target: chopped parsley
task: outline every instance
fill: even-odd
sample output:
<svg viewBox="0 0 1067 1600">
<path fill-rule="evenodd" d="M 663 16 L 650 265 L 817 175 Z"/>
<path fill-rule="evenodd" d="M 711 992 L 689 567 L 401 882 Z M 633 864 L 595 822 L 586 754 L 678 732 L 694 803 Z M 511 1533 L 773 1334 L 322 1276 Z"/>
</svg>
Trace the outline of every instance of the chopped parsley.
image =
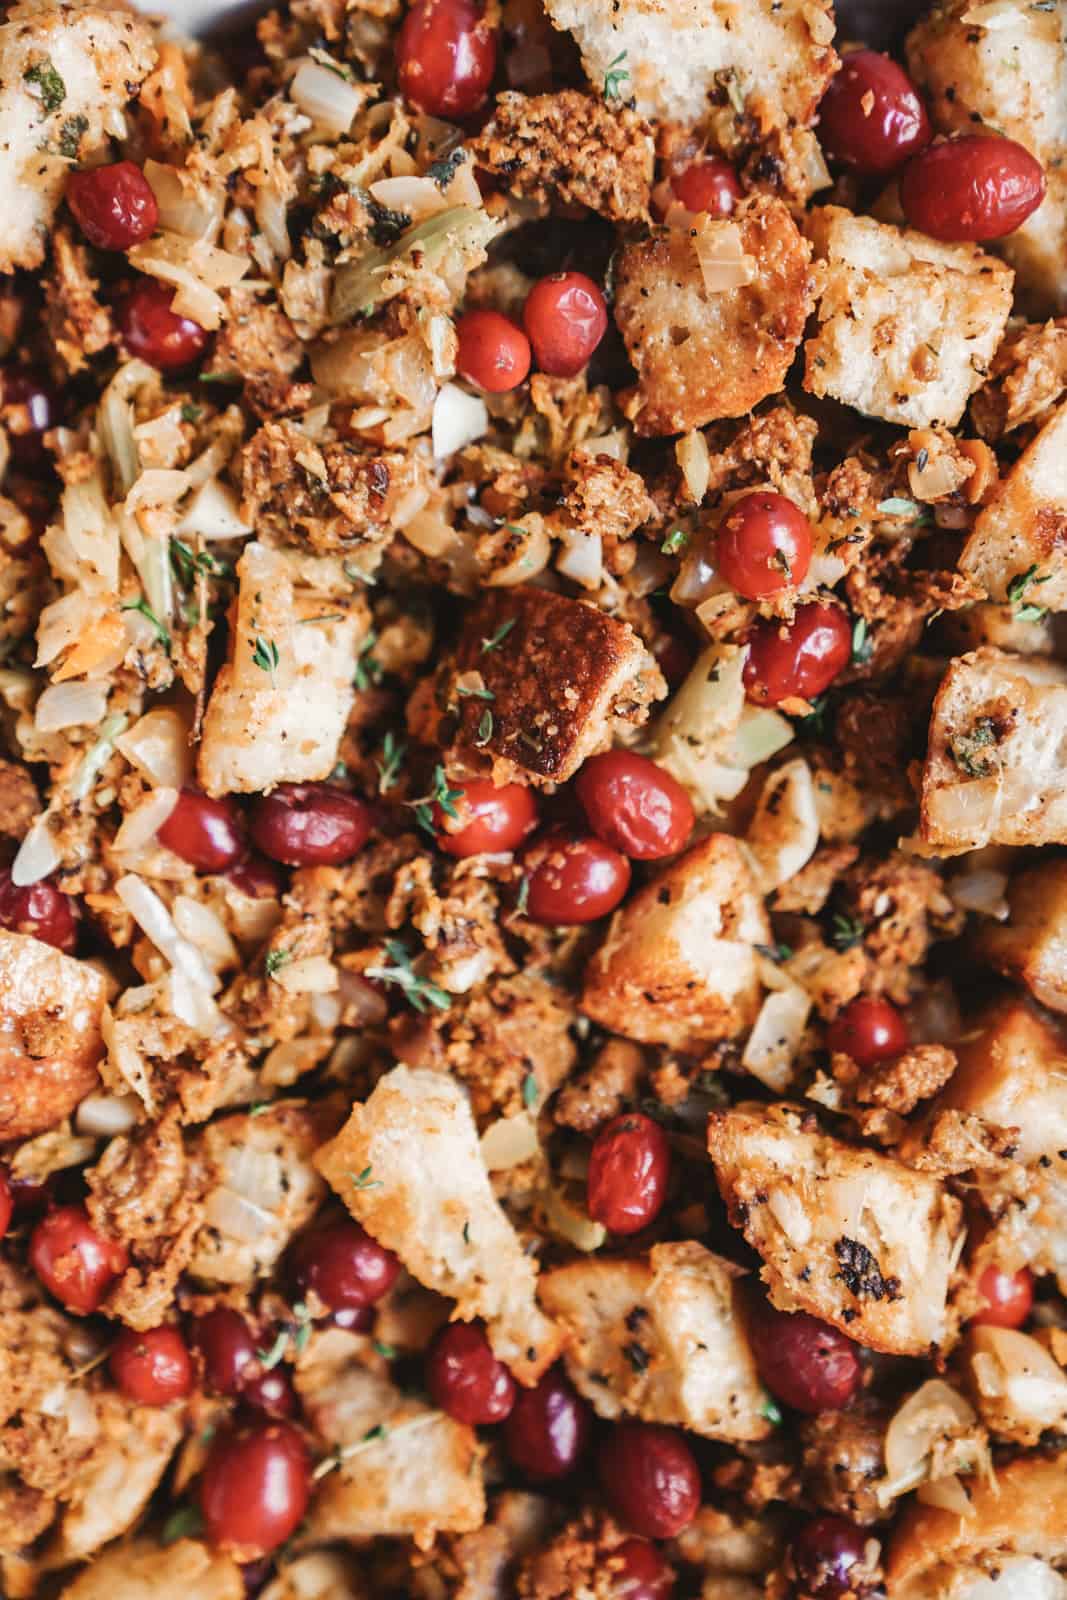
<svg viewBox="0 0 1067 1600">
<path fill-rule="evenodd" d="M 65 83 L 49 57 L 45 57 L 25 70 L 23 80 L 37 87 L 43 109 L 46 115 L 51 115 L 63 104 L 67 93 Z"/>
<path fill-rule="evenodd" d="M 1024 572 L 1016 575 L 1010 582 L 1007 588 L 1007 599 L 1011 603 L 1016 620 L 1026 622 L 1040 621 L 1047 613 L 1047 608 L 1030 602 L 1024 602 L 1024 596 L 1030 587 L 1042 585 L 1052 580 L 1052 573 L 1039 576 L 1039 566 L 1035 563 Z"/>
<path fill-rule="evenodd" d="M 865 618 L 859 616 L 854 623 L 851 639 L 851 660 L 853 665 L 860 666 L 869 663 L 873 655 L 873 645 L 869 635 L 868 623 Z"/>
<path fill-rule="evenodd" d="M 450 788 L 444 767 L 439 763 L 434 768 L 432 793 L 418 801 L 410 802 L 414 811 L 417 826 L 432 837 L 437 837 L 432 807 L 435 802 L 444 815 L 459 821 L 459 814 L 455 802 L 463 796 L 464 790 Z"/>
<path fill-rule="evenodd" d="M 396 1347 L 391 1344 L 381 1340 L 375 1339 L 373 1342 L 373 1349 L 384 1359 L 388 1361 L 395 1359 L 397 1352 Z"/>
<path fill-rule="evenodd" d="M 617 100 L 622 98 L 623 85 L 629 82 L 631 75 L 629 69 L 624 64 L 627 58 L 628 52 L 624 49 L 610 62 L 604 78 L 604 98 L 609 101 Z"/>
<path fill-rule="evenodd" d="M 197 423 L 203 415 L 202 407 L 193 402 L 184 402 L 181 407 L 181 416 L 182 420 L 188 423 L 193 424 Z"/>
<path fill-rule="evenodd" d="M 266 956 L 264 964 L 267 977 L 274 978 L 278 972 L 293 960 L 292 951 L 282 948 L 269 951 Z"/>
<path fill-rule="evenodd" d="M 475 698 L 488 701 L 495 701 L 495 693 L 484 686 L 473 686 L 457 684 L 457 693 L 463 698 Z"/>
<path fill-rule="evenodd" d="M 58 139 L 59 153 L 68 160 L 77 160 L 80 149 L 81 140 L 89 125 L 88 117 L 79 114 L 65 120 L 61 127 Z"/>
<path fill-rule="evenodd" d="M 768 959 L 778 964 L 788 961 L 793 955 L 793 950 L 789 945 L 780 942 L 774 945 L 756 945 L 757 951 Z"/>
<path fill-rule="evenodd" d="M 837 950 L 844 952 L 859 945 L 863 940 L 865 929 L 863 922 L 857 918 L 838 913 L 834 913 L 833 920 L 832 942 Z"/>
<path fill-rule="evenodd" d="M 390 730 L 384 737 L 382 747 L 382 758 L 377 764 L 379 776 L 379 794 L 385 794 L 396 784 L 408 746 Z"/>
<path fill-rule="evenodd" d="M 488 638 L 483 638 L 481 644 L 481 653 L 485 654 L 497 649 L 514 627 L 517 619 L 513 617 L 507 620 Z"/>
<path fill-rule="evenodd" d="M 678 527 L 671 531 L 661 545 L 661 553 L 668 555 L 678 554 L 684 550 L 689 542 L 690 535 L 685 529 Z"/>
<path fill-rule="evenodd" d="M 186 1537 L 195 1537 L 204 1531 L 204 1522 L 199 1508 L 191 1505 L 178 1508 L 163 1525 L 160 1536 L 162 1545 L 169 1546 Z"/>
<path fill-rule="evenodd" d="M 950 741 L 949 748 L 953 761 L 966 776 L 973 778 L 989 777 L 996 769 L 996 760 L 981 752 L 995 748 L 998 742 L 996 727 L 991 719 L 983 718 L 976 722 L 969 733 L 958 735 Z"/>
<path fill-rule="evenodd" d="M 135 611 L 141 614 L 151 625 L 155 631 L 158 640 L 169 653 L 171 646 L 171 637 L 169 631 L 151 609 L 143 597 L 136 601 L 124 603 L 121 607 L 121 611 Z"/>
<path fill-rule="evenodd" d="M 367 1190 L 383 1186 L 379 1180 L 373 1180 L 371 1175 L 373 1171 L 372 1165 L 367 1165 L 358 1175 L 354 1174 L 349 1175 L 354 1186 L 358 1190 Z"/>
<path fill-rule="evenodd" d="M 272 686 L 275 687 L 275 676 L 280 660 L 280 654 L 277 644 L 272 640 L 257 635 L 254 640 L 249 641 L 253 646 L 252 660 L 253 664 L 270 675 Z"/>
<path fill-rule="evenodd" d="M 478 745 L 486 745 L 492 737 L 494 726 L 493 713 L 487 708 L 480 717 L 474 742 Z"/>
<path fill-rule="evenodd" d="M 233 578 L 233 569 L 229 563 L 221 561 L 208 551 L 194 551 L 187 543 L 173 535 L 170 540 L 170 551 L 171 563 L 179 582 L 186 588 L 190 588 L 198 576 L 213 577 L 221 579 Z"/>
<path fill-rule="evenodd" d="M 768 1397 L 760 1407 L 760 1415 L 770 1422 L 774 1426 L 780 1426 L 783 1419 L 781 1410 L 773 1399 Z"/>
<path fill-rule="evenodd" d="M 368 633 L 359 650 L 353 680 L 354 685 L 358 690 L 363 691 L 380 682 L 384 674 L 384 669 L 372 652 L 375 645 L 378 641 L 378 633 L 372 629 Z"/>
<path fill-rule="evenodd" d="M 416 973 L 408 950 L 401 941 L 394 939 L 384 941 L 384 949 L 390 964 L 368 967 L 365 976 L 395 986 L 401 989 L 409 1004 L 418 1012 L 424 1013 L 431 1007 L 441 1010 L 449 1009 L 451 1002 L 450 994 L 438 985 Z"/>
<path fill-rule="evenodd" d="M 525 1076 L 522 1086 L 522 1098 L 525 1108 L 532 1111 L 537 1107 L 540 1097 L 540 1090 L 536 1075 L 531 1071 Z"/>
</svg>

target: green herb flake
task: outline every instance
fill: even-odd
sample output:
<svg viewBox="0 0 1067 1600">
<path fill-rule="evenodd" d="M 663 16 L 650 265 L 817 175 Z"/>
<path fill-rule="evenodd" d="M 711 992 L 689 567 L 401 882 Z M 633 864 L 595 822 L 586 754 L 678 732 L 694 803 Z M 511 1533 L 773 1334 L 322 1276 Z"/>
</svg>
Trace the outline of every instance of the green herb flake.
<svg viewBox="0 0 1067 1600">
<path fill-rule="evenodd" d="M 188 1537 L 195 1537 L 202 1533 L 204 1528 L 203 1518 L 198 1507 L 192 1505 L 181 1507 L 172 1514 L 163 1525 L 160 1536 L 162 1545 L 168 1546 Z"/>
<path fill-rule="evenodd" d="M 278 948 L 267 952 L 264 964 L 267 977 L 272 978 L 276 977 L 277 973 L 290 963 L 294 959 L 291 951 L 283 948 Z"/>
<path fill-rule="evenodd" d="M 768 1397 L 760 1407 L 760 1415 L 776 1427 L 781 1425 L 783 1418 L 782 1412 L 774 1400 Z"/>
<path fill-rule="evenodd" d="M 457 684 L 457 693 L 463 698 L 475 698 L 487 701 L 495 701 L 495 693 L 482 685 L 478 686 L 473 686 Z"/>
<path fill-rule="evenodd" d="M 954 762 L 966 776 L 977 779 L 990 776 L 996 771 L 997 763 L 994 757 L 982 755 L 983 751 L 994 749 L 998 742 L 997 731 L 992 719 L 982 718 L 976 722 L 968 733 L 958 735 L 950 741 L 949 750 Z"/>
<path fill-rule="evenodd" d="M 866 665 L 873 657 L 873 644 L 870 638 L 868 624 L 865 618 L 859 617 L 855 622 L 852 630 L 851 643 L 851 660 L 853 665 L 858 666 Z"/>
<path fill-rule="evenodd" d="M 1052 573 L 1039 575 L 1039 566 L 1035 563 L 1024 572 L 1016 575 L 1009 583 L 1007 589 L 1007 599 L 1012 604 L 1016 620 L 1026 622 L 1040 621 L 1047 613 L 1047 608 L 1032 602 L 1024 602 L 1024 596 L 1031 587 L 1042 585 L 1052 580 Z"/>
<path fill-rule="evenodd" d="M 448 188 L 460 167 L 467 163 L 468 156 L 464 147 L 460 145 L 447 156 L 435 161 L 427 168 L 425 176 L 431 179 L 442 192 Z"/>
<path fill-rule="evenodd" d="M 381 1340 L 377 1339 L 372 1341 L 374 1351 L 387 1361 L 395 1359 L 397 1352 L 396 1347 L 391 1344 Z"/>
<path fill-rule="evenodd" d="M 530 1072 L 525 1076 L 522 1086 L 522 1098 L 525 1108 L 530 1111 L 534 1110 L 538 1105 L 540 1097 L 540 1091 L 538 1081 L 534 1073 Z"/>
<path fill-rule="evenodd" d="M 372 629 L 368 633 L 359 650 L 353 678 L 353 683 L 357 690 L 364 691 L 381 681 L 385 670 L 372 652 L 375 645 L 378 641 L 378 633 Z"/>
<path fill-rule="evenodd" d="M 375 979 L 400 988 L 408 1002 L 417 1011 L 424 1014 L 431 1007 L 441 1010 L 449 1009 L 451 1002 L 450 994 L 438 985 L 422 977 L 415 972 L 409 952 L 400 940 L 391 939 L 384 942 L 384 949 L 389 963 L 367 968 L 365 976 L 371 979 Z"/>
<path fill-rule="evenodd" d="M 483 638 L 481 642 L 481 654 L 487 654 L 498 648 L 503 641 L 515 626 L 517 619 L 513 617 L 507 620 L 488 638 Z"/>
<path fill-rule="evenodd" d="M 45 114 L 50 115 L 60 108 L 66 97 L 66 86 L 50 58 L 45 57 L 24 70 L 23 81 L 35 86 L 39 91 L 40 100 Z"/>
<path fill-rule="evenodd" d="M 382 759 L 376 763 L 379 775 L 379 793 L 384 795 L 396 785 L 407 749 L 406 743 L 398 739 L 392 731 L 388 731 L 384 737 L 382 745 Z"/>
<path fill-rule="evenodd" d="M 365 1432 L 362 1438 L 362 1442 L 367 1443 L 381 1441 L 385 1440 L 388 1434 L 388 1429 L 387 1425 L 383 1423 L 379 1423 Z"/>
<path fill-rule="evenodd" d="M 181 417 L 183 421 L 192 424 L 198 423 L 203 414 L 203 408 L 192 402 L 184 402 L 181 407 Z"/>
<path fill-rule="evenodd" d="M 141 614 L 148 621 L 155 631 L 158 640 L 169 653 L 171 646 L 171 637 L 168 630 L 151 609 L 143 597 L 135 601 L 122 604 L 120 610 L 125 611 L 135 611 Z"/>
<path fill-rule="evenodd" d="M 661 554 L 672 555 L 683 552 L 689 543 L 690 535 L 685 529 L 678 527 L 671 531 L 661 545 Z"/>
<path fill-rule="evenodd" d="M 624 49 L 610 62 L 604 78 L 604 98 L 609 101 L 617 100 L 622 98 L 623 85 L 629 82 L 631 75 L 629 69 L 624 64 L 627 58 L 628 52 Z"/>
<path fill-rule="evenodd" d="M 272 687 L 275 687 L 275 674 L 280 662 L 280 654 L 277 643 L 258 634 L 254 639 L 248 642 L 253 645 L 252 658 L 253 664 L 270 675 Z"/>
<path fill-rule="evenodd" d="M 774 945 L 759 945 L 755 947 L 759 953 L 776 964 L 781 964 L 791 959 L 794 953 L 792 948 L 787 944 L 779 942 Z"/>
<path fill-rule="evenodd" d="M 351 69 L 347 64 L 340 62 L 322 47 L 309 47 L 308 54 L 311 59 L 346 82 L 353 82 L 353 75 Z"/>
<path fill-rule="evenodd" d="M 381 1181 L 372 1179 L 373 1165 L 368 1165 L 358 1174 L 348 1174 L 355 1188 L 360 1191 L 383 1187 Z"/>
<path fill-rule="evenodd" d="M 80 113 L 65 120 L 61 127 L 58 139 L 59 154 L 67 159 L 73 161 L 78 159 L 82 137 L 89 128 L 89 119 Z"/>
<path fill-rule="evenodd" d="M 863 939 L 865 931 L 864 925 L 860 919 L 835 912 L 833 920 L 832 942 L 837 950 L 844 952 L 859 945 Z"/>
<path fill-rule="evenodd" d="M 469 1220 L 466 1220 L 463 1226 L 462 1233 L 463 1240 L 465 1244 L 469 1245 L 471 1241 L 470 1236 L 470 1227 Z"/>
<path fill-rule="evenodd" d="M 463 797 L 464 792 L 461 788 L 450 789 L 445 770 L 441 764 L 437 764 L 434 769 L 433 782 L 433 797 L 442 812 L 453 820 L 459 820 L 459 814 L 455 802 Z"/>
<path fill-rule="evenodd" d="M 487 708 L 480 717 L 476 732 L 475 743 L 480 746 L 487 744 L 492 737 L 494 726 L 493 713 Z"/>
<path fill-rule="evenodd" d="M 288 1329 L 280 1329 L 268 1351 L 256 1350 L 256 1356 L 265 1371 L 270 1371 L 282 1361 L 288 1344 L 289 1334 Z"/>
</svg>

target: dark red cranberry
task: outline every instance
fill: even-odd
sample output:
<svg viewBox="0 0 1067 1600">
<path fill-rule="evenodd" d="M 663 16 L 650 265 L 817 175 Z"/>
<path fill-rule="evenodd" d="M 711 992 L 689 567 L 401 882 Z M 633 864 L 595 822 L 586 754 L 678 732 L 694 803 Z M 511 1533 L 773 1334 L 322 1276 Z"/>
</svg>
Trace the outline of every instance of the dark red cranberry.
<svg viewBox="0 0 1067 1600">
<path fill-rule="evenodd" d="M 755 704 L 773 706 L 790 697 L 811 700 L 826 691 L 851 659 L 852 629 L 848 614 L 839 606 L 818 602 L 799 606 L 791 624 L 768 618 L 758 618 L 747 635 L 748 653 L 742 673 L 748 699 Z"/>
<path fill-rule="evenodd" d="M 932 135 L 925 106 L 910 78 L 894 60 L 873 50 L 860 50 L 845 55 L 840 70 L 832 80 L 819 107 L 819 137 L 826 154 L 863 175 L 875 176 L 890 173 L 929 143 Z"/>
<path fill-rule="evenodd" d="M 631 1112 L 617 1116 L 604 1125 L 597 1134 L 590 1157 L 587 1184 L 587 1204 L 590 1217 L 612 1232 L 625 1235 L 636 1232 L 649 1225 L 659 1213 L 666 1198 L 670 1169 L 670 1147 L 662 1127 L 643 1113 Z"/>
<path fill-rule="evenodd" d="M 42 1212 L 48 1204 L 51 1196 L 51 1183 L 49 1179 L 41 1180 L 30 1178 L 16 1178 L 8 1171 L 7 1181 L 14 1212 L 21 1218 Z"/>
<path fill-rule="evenodd" d="M 708 214 L 717 218 L 729 217 L 744 196 L 734 168 L 720 157 L 707 157 L 693 163 L 671 178 L 671 187 L 679 202 L 691 212 Z"/>
<path fill-rule="evenodd" d="M 128 1260 L 124 1246 L 94 1230 L 84 1206 L 69 1205 L 50 1211 L 34 1228 L 29 1247 L 29 1263 L 44 1286 L 68 1311 L 84 1315 L 96 1312 L 116 1278 L 127 1268 Z"/>
<path fill-rule="evenodd" d="M 11 1186 L 6 1169 L 0 1167 L 0 1240 L 4 1237 L 9 1227 L 14 1210 L 14 1200 Z"/>
<path fill-rule="evenodd" d="M 588 1447 L 592 1428 L 591 1410 L 574 1389 L 560 1367 L 555 1367 L 545 1374 L 534 1388 L 518 1390 L 513 1408 L 504 1425 L 506 1450 L 511 1462 L 527 1477 L 536 1482 L 545 1482 L 564 1477 L 575 1468 Z"/>
<path fill-rule="evenodd" d="M 199 1486 L 199 1501 L 207 1536 L 212 1544 L 226 1547 L 245 1560 L 268 1554 L 288 1539 L 302 1520 L 309 1500 L 311 1484 L 311 1459 L 302 1434 L 291 1423 L 260 1421 L 219 1435 L 213 1444 Z"/>
<path fill-rule="evenodd" d="M 417 0 L 408 12 L 395 43 L 398 84 L 406 99 L 424 113 L 455 121 L 468 117 L 483 104 L 495 70 L 498 35 L 485 19 L 483 8 L 472 0 Z"/>
<path fill-rule="evenodd" d="M 626 1422 L 616 1424 L 603 1439 L 598 1456 L 599 1481 L 611 1509 L 625 1527 L 647 1539 L 673 1538 L 693 1521 L 701 1501 L 701 1476 L 692 1451 L 680 1431 L 657 1424 Z"/>
<path fill-rule="evenodd" d="M 908 1048 L 910 1040 L 907 1024 L 902 1014 L 889 1001 L 873 996 L 861 996 L 843 1008 L 828 1027 L 827 1044 L 830 1050 L 849 1054 L 860 1067 L 869 1067 L 900 1054 Z"/>
<path fill-rule="evenodd" d="M 523 311 L 523 322 L 539 369 L 550 376 L 575 377 L 587 364 L 603 338 L 608 326 L 608 314 L 603 294 L 596 284 L 584 274 L 574 271 L 557 273 L 540 279 L 529 292 Z"/>
<path fill-rule="evenodd" d="M 274 1573 L 274 1559 L 268 1555 L 255 1561 L 239 1564 L 246 1600 L 258 1594 Z"/>
<path fill-rule="evenodd" d="M 426 1366 L 427 1387 L 435 1405 L 459 1422 L 471 1425 L 494 1424 L 505 1420 L 515 1404 L 516 1386 L 507 1367 L 494 1356 L 483 1327 L 477 1323 L 453 1322 L 442 1328 L 435 1337 L 428 1352 Z"/>
<path fill-rule="evenodd" d="M 193 1387 L 193 1366 L 187 1346 L 176 1328 L 163 1326 L 141 1333 L 129 1328 L 123 1329 L 110 1353 L 109 1368 L 116 1385 L 127 1398 L 139 1404 L 160 1406 L 187 1396 Z"/>
<path fill-rule="evenodd" d="M 13 884 L 9 868 L 0 868 L 0 926 L 9 931 L 26 934 L 70 954 L 76 947 L 78 930 L 77 901 L 45 880 L 21 888 Z"/>
<path fill-rule="evenodd" d="M 5 367 L 3 371 L 2 398 L 3 418 L 8 437 L 12 463 L 23 471 L 33 473 L 49 466 L 50 458 L 44 443 L 44 434 L 56 426 L 60 419 L 60 406 L 56 392 L 46 375 L 34 369 L 22 367 Z"/>
<path fill-rule="evenodd" d="M 227 1307 L 219 1307 L 196 1320 L 194 1325 L 192 1341 L 202 1360 L 206 1387 L 216 1394 L 232 1396 L 241 1392 L 247 1370 L 256 1359 L 256 1342 L 244 1318 L 237 1312 Z"/>
<path fill-rule="evenodd" d="M 352 859 L 359 853 L 371 832 L 372 814 L 369 807 L 358 797 L 324 783 L 280 784 L 271 794 L 260 797 L 255 803 L 251 814 L 250 831 L 254 842 L 267 857 L 288 866 L 339 865 Z"/>
<path fill-rule="evenodd" d="M 613 1567 L 619 1563 L 612 1576 L 611 1600 L 671 1600 L 675 1587 L 673 1571 L 659 1549 L 653 1544 L 645 1540 L 632 1538 L 626 1540 L 612 1552 L 611 1560 Z"/>
<path fill-rule="evenodd" d="M 171 308 L 175 288 L 152 278 L 140 277 L 118 306 L 118 325 L 124 343 L 129 353 L 164 372 L 176 371 L 190 366 L 204 354 L 209 338 L 207 331 L 193 320 L 176 313 Z"/>
<path fill-rule="evenodd" d="M 864 1555 L 870 1533 L 840 1516 L 824 1515 L 813 1519 L 804 1525 L 791 1543 L 790 1552 L 802 1594 L 812 1600 L 840 1600 L 843 1596 L 862 1595 L 869 1590 L 869 1568 Z"/>
<path fill-rule="evenodd" d="M 227 879 L 242 893 L 251 898 L 279 899 L 285 885 L 284 876 L 277 864 L 256 853 L 252 853 L 226 873 Z"/>
<path fill-rule="evenodd" d="M 297 1406 L 296 1394 L 288 1371 L 282 1366 L 275 1366 L 268 1369 L 256 1371 L 242 1381 L 240 1392 L 242 1401 L 251 1408 L 274 1418 L 289 1418 L 296 1414 Z"/>
<path fill-rule="evenodd" d="M 670 690 L 679 687 L 688 675 L 695 658 L 695 653 L 689 641 L 675 633 L 660 632 L 650 647 Z"/>
<path fill-rule="evenodd" d="M 485 392 L 494 393 L 508 392 L 522 383 L 529 373 L 531 362 L 530 343 L 525 333 L 511 319 L 496 311 L 488 309 L 476 309 L 462 315 L 456 325 L 458 344 L 456 367 L 459 374 Z"/>
<path fill-rule="evenodd" d="M 304 1294 L 314 1292 L 326 1306 L 335 1311 L 347 1307 L 367 1307 L 381 1299 L 393 1285 L 399 1271 L 399 1261 L 395 1254 L 378 1243 L 354 1219 L 342 1218 L 319 1226 L 299 1238 L 293 1249 L 294 1280 Z"/>
<path fill-rule="evenodd" d="M 161 843 L 199 871 L 207 873 L 225 872 L 239 861 L 247 849 L 240 810 L 232 798 L 215 799 L 188 785 L 181 790 L 175 807 L 158 831 L 157 837 Z"/>
<path fill-rule="evenodd" d="M 575 787 L 591 827 L 599 839 L 633 859 L 658 859 L 677 853 L 687 842 L 694 823 L 694 809 L 687 793 L 671 774 L 646 757 L 624 750 L 614 750 L 589 758 L 580 771 Z"/>
<path fill-rule="evenodd" d="M 930 146 L 910 162 L 900 178 L 900 200 L 906 219 L 913 227 L 941 241 L 987 241 L 1001 238 L 1017 230 L 1040 205 L 1046 193 L 1046 178 L 1041 164 L 1021 145 L 1007 138 L 970 135 Z"/>
<path fill-rule="evenodd" d="M 527 891 L 526 913 L 532 921 L 546 925 L 569 926 L 591 922 L 612 912 L 624 897 L 630 882 L 630 865 L 625 857 L 598 839 L 552 832 L 534 844 L 525 856 Z"/>
<path fill-rule="evenodd" d="M 808 571 L 813 548 L 812 527 L 804 513 L 787 497 L 767 490 L 745 495 L 732 505 L 720 526 L 717 538 L 717 556 L 720 573 L 724 580 L 743 597 L 755 601 L 767 599 L 785 589 L 802 583 Z"/>
<path fill-rule="evenodd" d="M 1032 1273 L 1026 1267 L 1010 1274 L 994 1264 L 985 1268 L 978 1280 L 977 1288 L 986 1305 L 970 1318 L 970 1326 L 992 1326 L 1013 1329 L 1021 1327 L 1029 1318 L 1034 1298 Z"/>
<path fill-rule="evenodd" d="M 355 1332 L 367 1332 L 374 1326 L 375 1313 L 372 1305 L 343 1307 L 332 1313 L 329 1320 L 333 1325 Z"/>
<path fill-rule="evenodd" d="M 66 195 L 67 202 L 87 240 L 98 249 L 117 251 L 125 250 L 149 238 L 157 226 L 159 214 L 155 196 L 141 169 L 133 162 L 123 161 L 89 170 L 72 171 L 68 177 Z"/>
<path fill-rule="evenodd" d="M 844 1408 L 853 1399 L 862 1382 L 862 1367 L 855 1344 L 835 1328 L 803 1312 L 789 1313 L 778 1310 L 765 1301 L 753 1307 L 749 1322 L 749 1336 L 760 1376 L 775 1397 L 796 1410 L 810 1414 Z"/>
<path fill-rule="evenodd" d="M 526 785 L 515 783 L 497 786 L 487 779 L 465 781 L 457 799 L 450 803 L 457 814 L 455 818 L 446 815 L 438 803 L 434 806 L 433 816 L 438 846 L 448 854 L 462 858 L 478 854 L 512 851 L 527 837 L 537 822 L 537 806 L 532 790 Z"/>
</svg>

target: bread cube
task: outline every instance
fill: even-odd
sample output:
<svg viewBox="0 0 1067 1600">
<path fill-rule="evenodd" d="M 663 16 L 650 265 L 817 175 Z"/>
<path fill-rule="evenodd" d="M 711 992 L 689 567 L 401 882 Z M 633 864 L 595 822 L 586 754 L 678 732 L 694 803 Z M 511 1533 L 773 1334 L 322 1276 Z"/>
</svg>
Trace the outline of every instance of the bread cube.
<svg viewBox="0 0 1067 1600">
<path fill-rule="evenodd" d="M 105 979 L 97 969 L 30 936 L 0 930 L 0 1142 L 29 1137 L 62 1122 L 99 1083 L 97 1066 L 103 1052 L 101 1025 L 106 997 Z"/>
<path fill-rule="evenodd" d="M 957 1069 L 932 1106 L 932 1115 L 945 1107 L 973 1114 L 994 1125 L 1014 1129 L 1017 1159 L 1031 1165 L 1044 1155 L 1067 1148 L 1067 1039 L 1030 1003 L 1013 999 L 995 1004 L 971 1025 L 963 1038 L 956 1043 Z"/>
<path fill-rule="evenodd" d="M 631 898 L 615 916 L 608 933 L 586 970 L 580 1009 L 612 1031 L 643 1042 L 683 1049 L 734 1036 L 754 1023 L 762 996 L 757 974 L 757 946 L 770 943 L 770 930 L 762 900 L 754 884 L 742 845 L 730 835 L 712 834 L 690 849 Z"/>
<path fill-rule="evenodd" d="M 152 1537 L 116 1545 L 101 1553 L 90 1566 L 82 1569 L 62 1592 L 62 1600 L 244 1600 L 246 1590 L 240 1568 L 230 1555 L 187 1538 L 165 1546 Z"/>
<path fill-rule="evenodd" d="M 977 952 L 999 970 L 1023 981 L 1040 1002 L 1056 1012 L 1067 1012 L 1067 861 L 1051 860 L 1013 876 L 1008 889 L 1010 915 L 1004 923 L 984 922 L 977 935 Z"/>
<path fill-rule="evenodd" d="M 1067 563 L 1063 558 L 1067 540 L 1067 403 L 1053 414 L 1006 476 L 991 502 L 981 510 L 959 559 L 959 569 L 983 586 L 990 598 L 1057 611 L 1067 609 Z"/>
<path fill-rule="evenodd" d="M 564 1358 L 573 1383 L 604 1418 L 634 1415 L 648 1421 L 681 1426 L 708 1437 L 726 1440 L 752 1440 L 766 1437 L 772 1431 L 766 1416 L 767 1396 L 759 1379 L 744 1328 L 736 1269 L 694 1242 L 656 1245 L 643 1259 L 582 1259 L 542 1275 L 540 1302 L 570 1335 Z"/>
<path fill-rule="evenodd" d="M 807 219 L 807 232 L 828 272 L 818 307 L 819 331 L 805 343 L 805 388 L 819 397 L 831 397 L 870 416 L 914 428 L 959 422 L 969 398 L 984 380 L 1011 311 L 1013 272 L 973 244 L 942 244 L 920 234 L 831 206 L 815 209 Z"/>
<path fill-rule="evenodd" d="M 870 1348 L 903 1355 L 928 1355 L 945 1343 L 948 1327 L 946 1308 L 949 1276 L 963 1242 L 962 1207 L 937 1181 L 890 1158 L 819 1133 L 810 1112 L 791 1106 L 740 1105 L 709 1117 L 708 1143 L 718 1185 L 735 1224 L 764 1260 L 762 1275 L 773 1303 L 782 1310 L 803 1310 L 830 1323 Z"/>
<path fill-rule="evenodd" d="M 1067 670 L 1060 663 L 1006 654 L 991 647 L 985 647 L 953 660 L 935 697 L 922 782 L 920 836 L 943 857 L 991 844 L 1038 845 L 1067 841 Z"/>
<path fill-rule="evenodd" d="M 985 1426 L 999 1438 L 1023 1445 L 1035 1445 L 1047 1429 L 1062 1433 L 1067 1427 L 1067 1375 L 1044 1345 L 1035 1338 L 1014 1328 L 980 1326 L 969 1329 L 960 1352 L 970 1391 Z"/>
</svg>

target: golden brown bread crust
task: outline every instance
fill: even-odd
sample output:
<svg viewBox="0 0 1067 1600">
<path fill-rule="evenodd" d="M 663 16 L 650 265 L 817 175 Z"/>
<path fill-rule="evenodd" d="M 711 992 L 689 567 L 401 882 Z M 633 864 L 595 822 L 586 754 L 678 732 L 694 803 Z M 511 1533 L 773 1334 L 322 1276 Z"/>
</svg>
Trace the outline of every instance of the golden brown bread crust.
<svg viewBox="0 0 1067 1600">
<path fill-rule="evenodd" d="M 99 1082 L 97 1066 L 102 1054 L 101 1020 L 105 1001 L 105 981 L 96 970 L 26 935 L 0 932 L 0 1140 L 26 1137 L 50 1127 L 70 1115 L 78 1104 Z"/>
</svg>

